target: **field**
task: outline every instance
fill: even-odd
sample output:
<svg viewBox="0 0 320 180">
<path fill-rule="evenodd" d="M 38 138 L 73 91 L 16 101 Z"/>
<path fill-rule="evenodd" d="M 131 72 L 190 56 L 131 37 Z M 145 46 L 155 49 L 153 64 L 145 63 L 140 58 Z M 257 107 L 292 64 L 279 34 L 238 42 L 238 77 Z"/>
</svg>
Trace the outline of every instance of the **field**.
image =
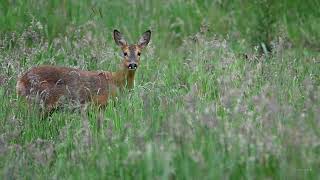
<svg viewBox="0 0 320 180">
<path fill-rule="evenodd" d="M 320 179 L 320 172 L 320 2 L 315 0 L 253 1 L 170 0 L 166 1 L 146 0 L 102 1 L 70 0 L 56 1 L 52 0 L 28 1 L 1 0 L 0 6 L 0 179 L 293 179 Z M 15 86 L 18 77 L 29 68 L 43 64 L 73 67 L 88 70 L 99 70 L 116 71 L 123 55 L 111 37 L 113 29 L 119 29 L 131 43 L 135 43 L 143 32 L 152 29 L 151 42 L 141 55 L 141 65 L 136 73 L 136 85 L 133 91 L 124 91 L 114 103 L 101 111 L 89 103 L 84 107 L 65 107 L 56 111 L 48 119 L 39 119 L 35 109 L 27 106 L 23 99 L 17 97 Z"/>
</svg>

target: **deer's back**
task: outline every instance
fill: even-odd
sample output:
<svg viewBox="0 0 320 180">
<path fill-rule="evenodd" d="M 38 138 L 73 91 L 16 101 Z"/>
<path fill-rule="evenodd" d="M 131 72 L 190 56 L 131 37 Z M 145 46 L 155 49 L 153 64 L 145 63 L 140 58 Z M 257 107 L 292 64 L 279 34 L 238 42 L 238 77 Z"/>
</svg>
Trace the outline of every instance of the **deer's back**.
<svg viewBox="0 0 320 180">
<path fill-rule="evenodd" d="M 29 98 L 33 97 L 38 96 L 47 104 L 56 103 L 62 96 L 70 100 L 77 101 L 81 103 L 92 100 L 96 100 L 100 104 L 105 104 L 107 100 L 110 89 L 111 80 L 107 78 L 105 73 L 98 72 L 86 71 L 81 70 L 72 68 L 51 66 L 38 66 L 40 67 L 35 67 L 26 72 L 18 81 L 17 86 L 17 93 L 20 95 L 25 96 Z"/>
</svg>

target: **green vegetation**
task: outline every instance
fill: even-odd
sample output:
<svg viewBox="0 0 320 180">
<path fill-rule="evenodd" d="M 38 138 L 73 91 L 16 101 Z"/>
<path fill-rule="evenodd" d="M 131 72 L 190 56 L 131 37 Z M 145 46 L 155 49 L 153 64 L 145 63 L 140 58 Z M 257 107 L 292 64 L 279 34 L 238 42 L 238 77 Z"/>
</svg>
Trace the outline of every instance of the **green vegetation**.
<svg viewBox="0 0 320 180">
<path fill-rule="evenodd" d="M 315 0 L 255 1 L 208 1 L 180 0 L 159 1 L 137 0 L 111 1 L 42 0 L 38 1 L 4 0 L 0 2 L 0 146 L 0 179 L 199 179 L 291 179 L 319 179 L 320 165 L 320 52 L 320 2 Z M 101 112 L 89 104 L 85 108 L 67 107 L 55 112 L 48 120 L 40 120 L 34 110 L 16 97 L 15 84 L 18 76 L 31 67 L 42 64 L 50 64 L 92 70 L 102 70 L 115 71 L 120 61 L 119 51 L 112 39 L 112 31 L 116 27 L 133 43 L 149 27 L 152 31 L 151 43 L 142 53 L 141 65 L 137 71 L 136 86 L 132 92 L 123 92 L 115 106 L 109 106 Z"/>
</svg>

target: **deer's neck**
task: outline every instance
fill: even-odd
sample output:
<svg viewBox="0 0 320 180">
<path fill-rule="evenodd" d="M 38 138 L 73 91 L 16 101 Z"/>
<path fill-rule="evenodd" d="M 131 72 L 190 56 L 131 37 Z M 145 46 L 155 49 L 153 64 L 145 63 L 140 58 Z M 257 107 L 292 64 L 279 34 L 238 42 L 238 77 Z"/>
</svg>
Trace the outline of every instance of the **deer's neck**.
<svg viewBox="0 0 320 180">
<path fill-rule="evenodd" d="M 134 86 L 134 81 L 135 71 L 131 71 L 123 68 L 118 71 L 113 73 L 112 72 L 112 77 L 117 86 L 121 88 L 122 90 L 125 87 L 129 88 L 127 89 L 132 89 Z"/>
</svg>

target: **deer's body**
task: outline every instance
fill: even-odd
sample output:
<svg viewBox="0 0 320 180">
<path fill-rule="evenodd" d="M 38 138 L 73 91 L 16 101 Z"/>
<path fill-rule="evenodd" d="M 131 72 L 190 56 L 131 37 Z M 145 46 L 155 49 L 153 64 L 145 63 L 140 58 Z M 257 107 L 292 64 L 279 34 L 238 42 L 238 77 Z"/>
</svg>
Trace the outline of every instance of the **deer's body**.
<svg viewBox="0 0 320 180">
<path fill-rule="evenodd" d="M 84 71 L 77 69 L 63 67 L 47 66 L 41 66 L 33 68 L 23 75 L 19 80 L 17 84 L 17 92 L 19 95 L 26 96 L 28 100 L 38 97 L 41 101 L 44 107 L 49 110 L 57 106 L 59 101 L 62 97 L 67 100 L 70 101 L 82 103 L 92 101 L 101 106 L 106 105 L 109 96 L 114 96 L 117 89 L 112 77 L 112 73 L 104 72 L 98 72 Z"/>
<path fill-rule="evenodd" d="M 150 31 L 145 32 L 138 43 L 135 45 L 128 45 L 119 32 L 115 29 L 114 34 L 114 38 L 117 44 L 121 47 L 124 54 L 124 58 L 120 66 L 120 70 L 116 72 L 98 71 L 86 71 L 73 68 L 53 66 L 41 66 L 32 68 L 20 77 L 17 82 L 17 94 L 25 97 L 30 101 L 36 99 L 40 100 L 42 106 L 45 111 L 50 111 L 58 106 L 62 99 L 66 100 L 69 102 L 77 102 L 81 103 L 92 102 L 100 106 L 107 106 L 108 98 L 117 96 L 117 92 L 126 87 L 131 89 L 134 85 L 134 77 L 136 68 L 138 67 L 140 52 L 148 43 L 150 39 L 151 33 Z"/>
</svg>

